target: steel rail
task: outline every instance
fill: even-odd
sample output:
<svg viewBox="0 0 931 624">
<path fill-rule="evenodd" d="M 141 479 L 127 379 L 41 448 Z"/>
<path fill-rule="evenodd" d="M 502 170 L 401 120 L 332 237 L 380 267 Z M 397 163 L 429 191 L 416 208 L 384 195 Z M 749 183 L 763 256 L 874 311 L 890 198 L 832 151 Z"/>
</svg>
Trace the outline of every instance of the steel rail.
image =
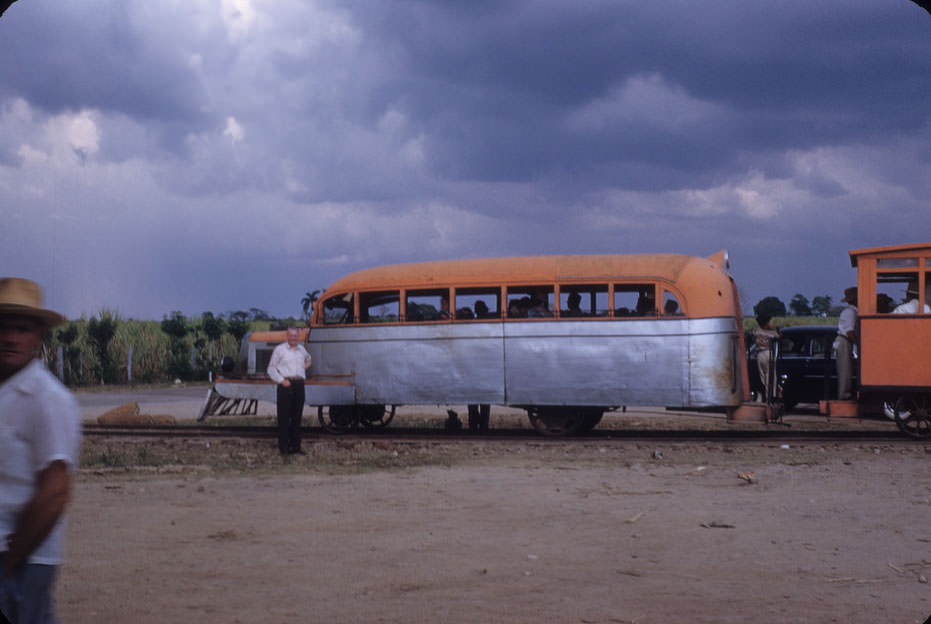
<svg viewBox="0 0 931 624">
<path fill-rule="evenodd" d="M 606 443 L 632 441 L 697 442 L 765 443 L 769 444 L 790 443 L 875 443 L 928 446 L 931 440 L 918 440 L 906 437 L 897 430 L 882 431 L 868 430 L 819 431 L 783 427 L 752 430 L 658 429 L 629 428 L 625 429 L 596 430 L 586 434 L 561 437 L 545 437 L 530 429 L 494 429 L 481 435 L 467 431 L 451 431 L 435 428 L 393 428 L 349 431 L 341 434 L 330 433 L 320 427 L 303 427 L 303 433 L 308 440 L 389 441 L 396 443 L 415 442 L 525 442 L 541 444 L 568 444 L 588 442 Z M 89 424 L 84 426 L 85 435 L 91 437 L 180 438 L 223 438 L 274 439 L 278 433 L 273 426 L 189 426 L 185 425 L 143 426 L 112 426 Z"/>
</svg>

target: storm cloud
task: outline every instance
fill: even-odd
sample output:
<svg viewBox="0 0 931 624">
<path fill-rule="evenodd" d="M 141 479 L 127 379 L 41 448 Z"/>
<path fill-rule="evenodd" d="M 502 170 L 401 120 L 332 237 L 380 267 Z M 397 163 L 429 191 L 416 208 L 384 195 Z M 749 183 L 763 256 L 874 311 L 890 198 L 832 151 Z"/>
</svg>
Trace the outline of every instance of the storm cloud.
<svg viewBox="0 0 931 624">
<path fill-rule="evenodd" d="M 384 263 L 515 254 L 677 252 L 704 256 L 728 248 L 746 310 L 764 296 L 831 295 L 836 300 L 854 278 L 847 254 L 849 249 L 927 240 L 931 178 L 931 16 L 914 2 L 875 0 L 761 3 L 732 1 L 643 3 L 601 0 L 572 4 L 554 0 L 454 3 L 414 0 L 375 3 L 291 0 L 194 0 L 190 2 L 119 0 L 19 0 L 0 19 L 0 204 L 0 259 L 3 274 L 31 277 L 46 287 L 48 304 L 73 318 L 105 308 L 136 318 L 158 318 L 175 309 L 191 314 L 260 307 L 276 315 L 299 315 L 301 296 L 353 270 Z"/>
</svg>

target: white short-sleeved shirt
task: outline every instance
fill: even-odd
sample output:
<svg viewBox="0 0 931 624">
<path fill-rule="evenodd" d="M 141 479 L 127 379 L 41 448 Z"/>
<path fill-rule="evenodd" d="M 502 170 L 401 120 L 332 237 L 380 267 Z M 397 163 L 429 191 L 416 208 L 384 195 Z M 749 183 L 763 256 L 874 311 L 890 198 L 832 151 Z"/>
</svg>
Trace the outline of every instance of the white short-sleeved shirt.
<svg viewBox="0 0 931 624">
<path fill-rule="evenodd" d="M 302 345 L 298 344 L 292 348 L 285 342 L 276 346 L 272 353 L 267 370 L 268 376 L 279 385 L 286 378 L 299 377 L 303 378 L 307 375 L 305 365 L 311 362 L 311 357 Z"/>
<path fill-rule="evenodd" d="M 857 308 L 854 306 L 847 306 L 841 313 L 839 317 L 837 334 L 844 336 L 847 336 L 848 332 L 856 331 L 855 330 L 857 315 Z"/>
<path fill-rule="evenodd" d="M 78 464 L 81 433 L 81 420 L 77 402 L 73 396 L 47 369 L 38 359 L 33 361 L 0 385 L 0 540 L 0 548 L 5 548 L 5 538 L 15 530 L 18 515 L 35 492 L 36 474 L 55 461 L 64 461 L 72 473 Z M 63 516 L 48 537 L 30 556 L 29 563 L 56 565 L 61 563 L 65 520 Z"/>
<path fill-rule="evenodd" d="M 893 311 L 894 314 L 917 314 L 919 309 L 918 300 L 916 299 L 911 299 L 906 302 L 896 307 Z M 924 312 L 927 313 L 931 312 L 931 308 L 926 303 L 924 306 Z"/>
</svg>

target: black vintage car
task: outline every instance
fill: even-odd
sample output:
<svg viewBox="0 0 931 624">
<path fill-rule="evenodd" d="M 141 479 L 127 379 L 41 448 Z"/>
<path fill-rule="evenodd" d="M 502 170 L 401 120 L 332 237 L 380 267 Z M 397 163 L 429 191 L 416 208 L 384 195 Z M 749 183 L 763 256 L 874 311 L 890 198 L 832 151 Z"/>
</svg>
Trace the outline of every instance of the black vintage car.
<svg viewBox="0 0 931 624">
<path fill-rule="evenodd" d="M 777 388 L 787 410 L 800 403 L 814 403 L 826 399 L 835 399 L 837 395 L 837 378 L 836 367 L 832 345 L 836 336 L 837 329 L 836 325 L 807 325 L 782 328 L 776 364 Z M 748 370 L 751 389 L 754 399 L 762 393 L 763 387 L 759 375 L 756 357 L 756 350 L 751 337 L 748 337 Z M 825 386 L 825 369 L 828 373 L 828 380 Z"/>
</svg>

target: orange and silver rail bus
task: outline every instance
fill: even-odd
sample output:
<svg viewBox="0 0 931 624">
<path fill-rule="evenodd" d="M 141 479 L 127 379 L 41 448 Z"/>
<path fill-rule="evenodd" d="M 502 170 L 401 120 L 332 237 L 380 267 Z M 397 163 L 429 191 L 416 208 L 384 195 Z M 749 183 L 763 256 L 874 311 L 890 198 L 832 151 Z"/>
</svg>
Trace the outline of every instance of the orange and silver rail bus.
<svg viewBox="0 0 931 624">
<path fill-rule="evenodd" d="M 717 407 L 736 412 L 748 396 L 740 304 L 725 251 L 706 258 L 674 254 L 589 255 L 538 256 L 427 262 L 377 267 L 352 273 L 331 284 L 315 303 L 304 343 L 313 358 L 312 375 L 306 387 L 306 404 L 317 407 L 322 425 L 337 431 L 356 424 L 379 426 L 389 423 L 398 405 L 494 404 L 525 409 L 533 426 L 543 434 L 558 435 L 594 428 L 605 413 L 623 406 Z M 224 413 L 222 404 L 274 400 L 274 383 L 263 378 L 271 348 L 285 339 L 283 331 L 251 335 L 244 343 L 237 369 L 218 380 L 201 413 Z"/>
<path fill-rule="evenodd" d="M 854 250 L 849 252 L 851 264 L 857 269 L 858 303 L 859 405 L 862 411 L 882 404 L 887 415 L 895 419 L 900 429 L 910 436 L 923 438 L 931 436 L 931 421 L 928 410 L 931 399 L 931 271 L 931 242 Z"/>
</svg>

